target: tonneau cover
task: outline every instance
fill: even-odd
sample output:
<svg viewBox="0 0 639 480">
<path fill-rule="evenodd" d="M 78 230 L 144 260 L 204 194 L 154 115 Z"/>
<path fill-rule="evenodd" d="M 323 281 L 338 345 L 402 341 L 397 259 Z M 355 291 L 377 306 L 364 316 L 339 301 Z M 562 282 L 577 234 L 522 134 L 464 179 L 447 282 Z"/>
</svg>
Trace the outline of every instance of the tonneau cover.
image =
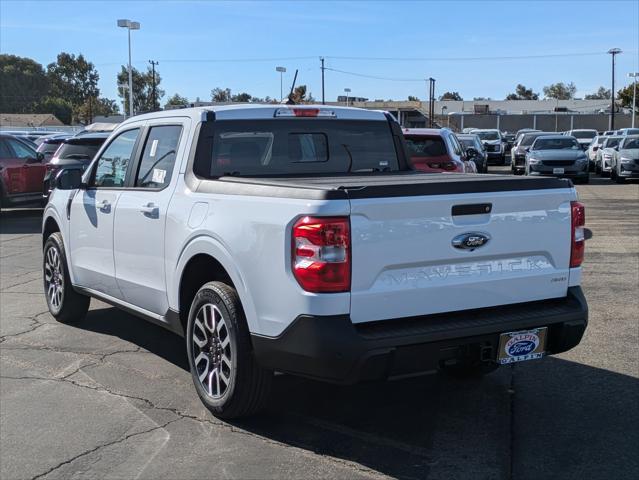
<svg viewBox="0 0 639 480">
<path fill-rule="evenodd" d="M 429 174 L 409 172 L 395 172 L 389 173 L 314 176 L 310 177 L 221 177 L 216 181 L 235 185 L 238 190 L 245 190 L 244 194 L 250 194 L 251 187 L 274 187 L 281 190 L 281 196 L 287 196 L 287 189 L 299 191 L 310 190 L 318 192 L 326 192 L 321 197 L 328 199 L 349 198 L 366 198 L 412 196 L 496 192 L 572 188 L 571 180 L 552 177 L 532 178 L 497 175 L 455 174 Z"/>
</svg>

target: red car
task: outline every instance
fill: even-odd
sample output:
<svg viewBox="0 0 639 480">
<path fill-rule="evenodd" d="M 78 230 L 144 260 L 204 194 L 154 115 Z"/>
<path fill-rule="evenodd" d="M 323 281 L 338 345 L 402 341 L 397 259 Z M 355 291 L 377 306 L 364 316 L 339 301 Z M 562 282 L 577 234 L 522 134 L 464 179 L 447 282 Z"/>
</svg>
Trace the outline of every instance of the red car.
<svg viewBox="0 0 639 480">
<path fill-rule="evenodd" d="M 466 153 L 452 131 L 448 129 L 405 128 L 403 131 L 411 161 L 415 170 L 430 173 L 440 173 L 444 172 L 459 173 L 477 173 L 473 163 L 466 160 Z"/>
<path fill-rule="evenodd" d="M 42 184 L 46 169 L 44 161 L 44 156 L 24 141 L 10 135 L 0 135 L 0 206 L 5 207 L 31 202 L 42 202 Z"/>
</svg>

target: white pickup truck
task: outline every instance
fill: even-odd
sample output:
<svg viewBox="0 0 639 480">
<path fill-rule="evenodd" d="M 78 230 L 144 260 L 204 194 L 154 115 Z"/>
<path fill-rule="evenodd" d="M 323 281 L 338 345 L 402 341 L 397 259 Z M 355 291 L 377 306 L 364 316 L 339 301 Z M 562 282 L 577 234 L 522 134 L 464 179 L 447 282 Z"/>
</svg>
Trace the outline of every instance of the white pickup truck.
<svg viewBox="0 0 639 480">
<path fill-rule="evenodd" d="M 401 377 L 440 369 L 461 375 L 486 373 L 497 366 L 566 351 L 579 343 L 587 324 L 587 305 L 579 285 L 584 248 L 584 211 L 570 180 L 470 174 L 423 174 L 411 170 L 399 124 L 385 112 L 323 106 L 242 105 L 167 111 L 138 116 L 124 122 L 111 134 L 81 178 L 78 170 L 61 171 L 43 217 L 44 289 L 51 314 L 64 323 L 83 319 L 92 296 L 185 336 L 193 383 L 204 404 L 216 415 L 227 419 L 254 413 L 266 403 L 274 370 L 339 383 Z"/>
</svg>

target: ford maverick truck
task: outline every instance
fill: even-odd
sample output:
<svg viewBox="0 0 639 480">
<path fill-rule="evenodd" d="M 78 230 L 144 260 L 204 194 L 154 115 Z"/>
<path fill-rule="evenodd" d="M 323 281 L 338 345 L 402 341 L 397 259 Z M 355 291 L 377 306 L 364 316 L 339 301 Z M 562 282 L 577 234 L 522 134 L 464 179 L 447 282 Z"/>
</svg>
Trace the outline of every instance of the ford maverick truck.
<svg viewBox="0 0 639 480">
<path fill-rule="evenodd" d="M 51 314 L 61 322 L 79 322 L 86 316 L 91 296 L 169 329 L 184 337 L 195 389 L 203 402 L 217 416 L 230 419 L 259 411 L 268 397 L 274 371 L 343 384 L 393 378 L 440 370 L 461 376 L 485 374 L 498 366 L 564 352 L 579 343 L 587 324 L 587 305 L 580 286 L 584 244 L 584 210 L 569 179 L 465 174 L 426 174 L 411 169 L 400 125 L 386 112 L 324 106 L 238 105 L 157 112 L 134 117 L 117 126 L 86 170 L 61 170 L 43 217 L 43 287 Z"/>
</svg>

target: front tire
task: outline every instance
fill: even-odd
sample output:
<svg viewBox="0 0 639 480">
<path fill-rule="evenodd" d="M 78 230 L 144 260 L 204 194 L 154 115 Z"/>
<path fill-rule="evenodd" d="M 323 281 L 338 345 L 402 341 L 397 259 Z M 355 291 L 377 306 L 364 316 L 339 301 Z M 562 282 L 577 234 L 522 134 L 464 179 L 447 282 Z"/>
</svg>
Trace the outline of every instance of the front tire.
<svg viewBox="0 0 639 480">
<path fill-rule="evenodd" d="M 273 373 L 259 366 L 254 357 L 248 329 L 239 297 L 235 289 L 221 282 L 209 282 L 200 288 L 195 296 L 190 309 L 186 335 L 188 358 L 193 381 L 198 395 L 205 406 L 217 417 L 227 419 L 249 416 L 264 408 L 268 400 L 272 383 Z"/>
<path fill-rule="evenodd" d="M 81 321 L 86 316 L 90 303 L 90 298 L 77 292 L 73 288 L 67 266 L 67 262 L 62 237 L 59 232 L 55 232 L 46 240 L 44 248 L 43 271 L 44 291 L 49 311 L 56 320 L 63 323 L 73 323 Z"/>
</svg>

